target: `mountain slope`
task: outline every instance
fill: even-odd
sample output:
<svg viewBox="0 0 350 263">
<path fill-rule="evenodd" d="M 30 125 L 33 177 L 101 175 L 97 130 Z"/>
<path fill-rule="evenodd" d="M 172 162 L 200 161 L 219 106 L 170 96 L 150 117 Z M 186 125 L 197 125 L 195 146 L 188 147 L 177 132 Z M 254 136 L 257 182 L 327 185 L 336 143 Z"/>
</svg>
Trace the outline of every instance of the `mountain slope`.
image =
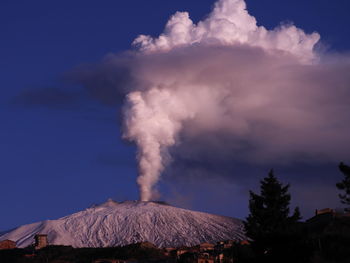
<svg viewBox="0 0 350 263">
<path fill-rule="evenodd" d="M 149 202 L 129 201 L 118 203 L 110 200 L 105 203 L 92 207 L 80 212 L 55 220 L 49 220 L 21 226 L 12 231 L 0 236 L 0 240 L 10 239 L 17 242 L 17 246 L 21 247 L 25 247 L 33 243 L 33 238 L 35 234 L 48 234 L 48 239 L 50 244 L 61 245 L 70 245 L 74 247 L 103 247 L 124 245 L 139 242 L 148 241 L 159 247 L 175 247 L 185 245 L 189 246 L 205 242 L 211 243 L 228 239 L 237 240 L 241 240 L 245 238 L 241 221 L 233 218 L 220 216 L 178 208 L 168 205 L 155 202 Z"/>
</svg>

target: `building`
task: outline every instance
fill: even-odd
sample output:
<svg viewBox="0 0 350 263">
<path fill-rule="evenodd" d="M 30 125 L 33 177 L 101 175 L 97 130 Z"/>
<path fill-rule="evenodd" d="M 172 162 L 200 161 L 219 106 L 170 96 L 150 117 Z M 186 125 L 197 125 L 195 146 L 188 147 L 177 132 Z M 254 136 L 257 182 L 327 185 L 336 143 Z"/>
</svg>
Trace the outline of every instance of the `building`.
<svg viewBox="0 0 350 263">
<path fill-rule="evenodd" d="M 242 245 L 250 245 L 250 242 L 247 240 L 243 240 L 239 243 Z"/>
<path fill-rule="evenodd" d="M 225 240 L 227 241 L 223 241 L 217 242 L 217 243 L 215 247 L 215 250 L 218 251 L 224 251 L 222 250 L 230 248 L 234 246 L 236 242 L 233 240 Z"/>
<path fill-rule="evenodd" d="M 183 254 L 176 260 L 179 261 L 187 263 L 214 263 L 215 261 L 215 257 L 209 253 L 207 252 L 201 252 L 203 253 L 195 252 L 187 252 Z"/>
<path fill-rule="evenodd" d="M 215 245 L 213 244 L 207 243 L 203 243 L 195 247 L 196 250 L 200 252 L 210 251 L 214 250 Z"/>
<path fill-rule="evenodd" d="M 125 260 L 109 259 L 98 259 L 92 262 L 95 263 L 127 263 L 129 262 Z"/>
<path fill-rule="evenodd" d="M 164 255 L 167 256 L 174 256 L 174 253 L 178 252 L 177 251 L 177 249 L 175 248 L 164 248 L 163 251 Z"/>
<path fill-rule="evenodd" d="M 316 217 L 317 215 L 328 214 L 335 214 L 335 211 L 334 210 L 329 208 L 325 208 L 325 209 L 318 210 L 316 209 L 315 213 Z"/>
<path fill-rule="evenodd" d="M 202 254 L 198 255 L 197 259 L 194 261 L 197 263 L 214 263 L 214 261 L 215 261 L 213 256 L 208 253 L 200 253 Z"/>
<path fill-rule="evenodd" d="M 4 241 L 0 241 L 0 250 L 11 249 L 12 249 L 16 248 L 16 242 L 15 242 L 11 240 L 2 240 Z"/>
<path fill-rule="evenodd" d="M 192 248 L 188 247 L 182 247 L 178 248 L 174 250 L 171 251 L 172 256 L 173 255 L 177 258 L 178 258 L 182 255 L 186 253 L 193 253 L 196 251 Z"/>
<path fill-rule="evenodd" d="M 335 218 L 339 218 L 350 217 L 350 212 L 345 209 L 337 209 L 325 208 L 318 210 L 316 209 L 315 213 L 315 217 L 323 215 L 326 215 L 331 216 Z"/>
<path fill-rule="evenodd" d="M 48 246 L 48 244 L 47 235 L 42 234 L 38 234 L 34 236 L 35 240 L 35 248 L 36 250 L 41 249 L 47 246 Z"/>
</svg>

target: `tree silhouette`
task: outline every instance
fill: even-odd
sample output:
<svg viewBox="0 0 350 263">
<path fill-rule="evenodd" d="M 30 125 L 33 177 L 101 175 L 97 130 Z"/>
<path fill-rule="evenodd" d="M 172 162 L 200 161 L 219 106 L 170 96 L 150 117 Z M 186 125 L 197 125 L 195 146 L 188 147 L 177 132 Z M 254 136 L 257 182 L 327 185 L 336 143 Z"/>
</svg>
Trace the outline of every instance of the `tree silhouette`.
<svg viewBox="0 0 350 263">
<path fill-rule="evenodd" d="M 336 184 L 337 188 L 340 190 L 344 191 L 344 194 L 339 194 L 339 198 L 341 199 L 341 203 L 348 205 L 350 205 L 350 167 L 341 162 L 339 165 L 339 168 L 342 173 L 343 173 L 344 177 L 344 179 L 340 182 Z"/>
<path fill-rule="evenodd" d="M 252 246 L 260 262 L 264 262 L 264 258 L 272 262 L 274 259 L 281 260 L 281 255 L 285 254 L 284 259 L 289 254 L 294 254 L 290 259 L 295 259 L 296 254 L 294 253 L 300 237 L 297 223 L 301 218 L 299 208 L 295 208 L 294 213 L 290 216 L 290 210 L 289 208 L 291 197 L 288 191 L 290 186 L 281 184 L 274 175 L 273 169 L 271 170 L 268 176 L 261 181 L 261 191 L 260 195 L 250 191 L 250 198 L 249 205 L 250 213 L 246 220 L 244 223 L 247 236 L 252 240 Z"/>
</svg>

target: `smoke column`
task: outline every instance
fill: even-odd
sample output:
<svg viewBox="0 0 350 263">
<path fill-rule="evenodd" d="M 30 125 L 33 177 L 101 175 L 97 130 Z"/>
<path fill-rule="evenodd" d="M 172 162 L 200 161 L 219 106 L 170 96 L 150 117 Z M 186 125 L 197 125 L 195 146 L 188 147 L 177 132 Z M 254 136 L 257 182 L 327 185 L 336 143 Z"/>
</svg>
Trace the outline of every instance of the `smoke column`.
<svg viewBox="0 0 350 263">
<path fill-rule="evenodd" d="M 161 173 L 165 165 L 163 156 L 167 148 L 175 144 L 176 135 L 181 128 L 181 122 L 189 116 L 181 102 L 174 98 L 170 92 L 155 87 L 145 92 L 132 92 L 127 97 L 128 103 L 126 113 L 126 124 L 127 130 L 126 137 L 136 142 L 138 149 L 138 157 L 140 174 L 137 180 L 140 187 L 140 195 L 141 201 L 148 201 L 156 197 L 153 191 L 153 187 L 158 180 Z"/>
<path fill-rule="evenodd" d="M 247 141 L 254 146 L 250 156 L 259 160 L 281 156 L 290 156 L 304 148 L 311 149 L 309 154 L 317 156 L 328 151 L 337 156 L 341 155 L 342 144 L 348 137 L 349 127 L 339 125 L 347 119 L 340 113 L 350 109 L 346 101 L 339 102 L 336 93 L 348 96 L 348 89 L 344 88 L 344 83 L 349 83 L 349 78 L 340 72 L 346 72 L 343 66 L 324 65 L 319 62 L 320 58 L 313 50 L 320 37 L 317 33 L 307 34 L 293 25 L 283 25 L 273 30 L 268 30 L 262 26 L 258 26 L 255 18 L 248 14 L 244 0 L 219 0 L 208 17 L 196 24 L 192 22 L 187 12 L 178 12 L 170 18 L 163 33 L 158 38 L 142 35 L 135 39 L 136 52 L 130 63 L 135 85 L 133 91 L 129 92 L 124 109 L 124 137 L 136 143 L 138 148 L 137 156 L 139 168 L 138 181 L 141 201 L 148 201 L 157 198 L 155 186 L 170 159 L 168 149 L 179 142 L 180 133 L 195 137 L 204 132 L 224 131 L 232 136 L 232 141 Z M 338 138 L 333 143 L 334 147 L 322 143 L 335 134 Z M 329 84 L 333 86 L 332 96 L 327 96 Z M 326 102 L 324 109 L 319 109 L 319 102 Z M 329 116 L 338 116 L 332 119 L 333 124 L 329 123 Z M 338 126 L 338 131 L 331 128 Z"/>
</svg>

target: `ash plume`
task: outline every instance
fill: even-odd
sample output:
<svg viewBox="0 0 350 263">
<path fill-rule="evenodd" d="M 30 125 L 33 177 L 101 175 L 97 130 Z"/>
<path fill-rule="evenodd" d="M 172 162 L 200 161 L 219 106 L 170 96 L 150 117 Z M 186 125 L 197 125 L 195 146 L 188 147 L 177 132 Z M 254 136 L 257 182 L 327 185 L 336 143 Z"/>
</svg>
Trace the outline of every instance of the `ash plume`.
<svg viewBox="0 0 350 263">
<path fill-rule="evenodd" d="M 268 30 L 262 26 L 258 26 L 254 17 L 248 14 L 245 2 L 241 0 L 219 0 L 210 15 L 204 20 L 196 24 L 192 22 L 187 12 L 178 12 L 169 19 L 163 34 L 156 38 L 143 35 L 136 38 L 134 42 L 136 49 L 128 58 L 128 68 L 133 85 L 132 90 L 127 94 L 124 109 L 124 138 L 136 143 L 138 147 L 139 176 L 137 180 L 140 188 L 140 197 L 143 202 L 157 198 L 155 186 L 161 174 L 170 160 L 169 149 L 181 143 L 185 137 L 186 147 L 192 152 L 191 140 L 198 140 L 203 135 L 211 137 L 213 143 L 217 149 L 230 148 L 232 158 L 247 160 L 251 162 L 268 162 L 278 159 L 290 160 L 301 153 L 315 159 L 320 158 L 337 159 L 350 153 L 349 148 L 344 146 L 344 142 L 349 142 L 350 127 L 348 113 L 350 109 L 349 71 L 350 65 L 348 58 L 339 59 L 334 57 L 321 56 L 315 52 L 315 46 L 321 37 L 316 33 L 308 34 L 291 24 L 278 27 L 273 30 Z M 118 61 L 118 55 L 107 60 Z M 202 141 L 203 146 L 208 142 Z"/>
</svg>

